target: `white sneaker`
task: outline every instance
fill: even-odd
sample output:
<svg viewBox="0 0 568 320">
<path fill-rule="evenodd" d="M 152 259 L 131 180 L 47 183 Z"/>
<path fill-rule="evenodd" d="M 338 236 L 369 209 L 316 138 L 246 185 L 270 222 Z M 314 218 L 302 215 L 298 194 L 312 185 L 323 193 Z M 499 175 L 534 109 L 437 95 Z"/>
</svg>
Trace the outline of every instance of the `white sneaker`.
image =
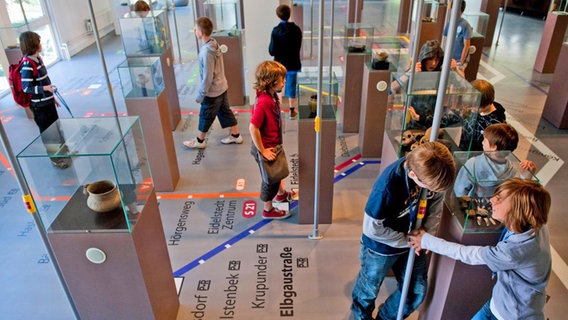
<svg viewBox="0 0 568 320">
<path fill-rule="evenodd" d="M 244 140 L 242 136 L 243 135 L 240 135 L 236 138 L 231 135 L 229 135 L 229 136 L 223 139 L 221 139 L 221 143 L 224 144 L 242 144 Z"/>
<path fill-rule="evenodd" d="M 200 143 L 197 139 L 198 138 L 193 138 L 192 140 L 184 141 L 183 144 L 185 146 L 188 148 L 193 149 L 203 149 L 207 146 L 206 145 L 205 141 L 204 141 Z"/>
</svg>

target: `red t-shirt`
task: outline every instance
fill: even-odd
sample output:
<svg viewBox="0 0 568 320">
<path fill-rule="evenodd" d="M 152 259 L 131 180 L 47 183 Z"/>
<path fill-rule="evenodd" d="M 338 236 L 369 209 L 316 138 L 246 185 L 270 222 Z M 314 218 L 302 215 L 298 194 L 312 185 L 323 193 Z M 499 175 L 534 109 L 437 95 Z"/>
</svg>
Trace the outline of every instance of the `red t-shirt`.
<svg viewBox="0 0 568 320">
<path fill-rule="evenodd" d="M 259 128 L 262 141 L 264 148 L 272 148 L 279 144 L 282 144 L 280 109 L 280 102 L 278 96 L 275 94 L 273 98 L 267 92 L 257 92 L 257 99 L 256 106 L 254 107 L 250 123 Z"/>
</svg>

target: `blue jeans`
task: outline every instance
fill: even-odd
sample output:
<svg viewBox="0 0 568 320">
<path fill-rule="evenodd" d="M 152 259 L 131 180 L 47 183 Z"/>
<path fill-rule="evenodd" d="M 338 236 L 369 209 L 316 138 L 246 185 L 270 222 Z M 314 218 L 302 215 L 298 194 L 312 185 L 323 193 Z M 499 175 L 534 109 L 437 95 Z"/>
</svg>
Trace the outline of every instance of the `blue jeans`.
<svg viewBox="0 0 568 320">
<path fill-rule="evenodd" d="M 393 271 L 398 283 L 397 289 L 392 293 L 379 310 L 377 319 L 388 320 L 395 320 L 397 316 L 400 299 L 408 256 L 408 253 L 392 256 L 385 256 L 371 250 L 362 244 L 360 253 L 361 269 L 355 282 L 352 294 L 351 317 L 357 320 L 366 320 L 373 319 L 372 314 L 375 308 L 375 301 L 378 295 L 380 287 L 389 270 Z M 404 318 L 408 317 L 411 313 L 415 311 L 424 299 L 427 288 L 427 268 L 425 254 L 415 257 L 409 290 L 406 303 L 404 307 Z"/>
<path fill-rule="evenodd" d="M 490 309 L 490 301 L 492 300 L 488 300 L 483 306 L 471 319 L 472 320 L 497 320 L 497 319 L 492 313 Z"/>
</svg>

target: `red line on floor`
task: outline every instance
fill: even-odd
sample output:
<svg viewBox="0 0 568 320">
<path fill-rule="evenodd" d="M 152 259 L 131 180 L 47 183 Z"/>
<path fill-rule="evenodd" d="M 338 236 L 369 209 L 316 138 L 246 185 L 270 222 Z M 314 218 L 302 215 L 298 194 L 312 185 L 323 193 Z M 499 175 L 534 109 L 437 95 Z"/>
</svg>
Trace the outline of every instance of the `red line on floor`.
<svg viewBox="0 0 568 320">
<path fill-rule="evenodd" d="M 258 192 L 251 192 L 247 193 L 210 193 L 194 194 L 190 193 L 180 194 L 162 193 L 158 193 L 157 195 L 159 199 L 189 199 L 189 198 L 193 199 L 216 198 L 258 198 L 261 194 Z"/>
<path fill-rule="evenodd" d="M 338 171 L 346 167 L 355 162 L 361 158 L 361 154 L 358 154 L 344 162 L 340 164 L 334 168 L 337 172 Z"/>
</svg>

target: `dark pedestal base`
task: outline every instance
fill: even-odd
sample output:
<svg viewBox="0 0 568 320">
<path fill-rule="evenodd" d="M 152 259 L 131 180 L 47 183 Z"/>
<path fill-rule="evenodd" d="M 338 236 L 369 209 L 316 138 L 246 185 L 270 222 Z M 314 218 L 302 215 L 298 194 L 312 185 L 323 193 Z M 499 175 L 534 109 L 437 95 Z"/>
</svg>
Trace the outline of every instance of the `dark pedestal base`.
<svg viewBox="0 0 568 320">
<path fill-rule="evenodd" d="M 555 12 L 549 12 L 545 24 L 534 67 L 534 70 L 543 73 L 550 73 L 554 72 L 557 62 L 568 25 L 568 14 L 554 11 Z"/>
<path fill-rule="evenodd" d="M 377 158 L 381 157 L 386 113 L 388 101 L 388 85 L 391 71 L 387 70 L 372 70 L 369 66 L 365 66 L 363 73 L 363 81 L 361 97 L 361 107 L 359 129 L 359 145 L 361 152 L 362 158 Z"/>
<path fill-rule="evenodd" d="M 430 261 L 428 277 L 429 281 L 428 292 L 420 310 L 419 319 L 470 319 L 490 297 L 494 283 L 492 279 L 490 270 L 485 266 L 470 266 L 444 256 L 433 254 Z M 444 210 L 437 235 L 447 240 L 467 245 L 494 245 L 498 242 L 500 231 L 489 233 L 464 233 L 458 220 L 444 205 Z"/>
<path fill-rule="evenodd" d="M 344 97 L 341 109 L 340 110 L 342 122 L 342 133 L 355 133 L 359 132 L 359 125 L 361 113 L 361 94 L 363 78 L 363 71 L 365 68 L 365 61 L 368 55 L 367 53 L 354 53 L 346 52 L 344 66 L 344 74 L 350 76 L 346 76 L 344 82 Z"/>
<path fill-rule="evenodd" d="M 306 105 L 299 105 L 299 111 L 300 117 L 298 126 L 299 184 L 299 218 L 298 220 L 300 224 L 308 224 L 313 223 L 314 211 L 315 187 L 315 176 L 316 134 L 314 130 L 314 126 L 313 119 L 306 116 L 311 114 L 310 107 Z M 318 204 L 319 208 L 318 223 L 327 224 L 332 223 L 333 197 L 333 189 L 336 130 L 336 122 L 333 107 L 329 105 L 322 105 L 321 136 L 321 149 L 319 183 L 319 200 Z"/>
<path fill-rule="evenodd" d="M 173 138 L 169 125 L 167 100 L 165 92 L 161 92 L 157 97 L 126 98 L 126 107 L 129 115 L 139 116 L 143 131 L 154 184 L 157 191 L 165 192 L 169 192 L 174 190 L 179 179 L 179 170 Z"/>
<path fill-rule="evenodd" d="M 553 124 L 556 128 L 563 129 L 568 129 L 568 90 L 566 90 L 566 84 L 568 80 L 568 64 L 564 63 L 559 63 L 556 67 L 543 111 L 542 116 Z M 568 57 L 568 44 L 565 43 L 562 47 L 559 58 L 560 61 L 567 61 Z"/>
<path fill-rule="evenodd" d="M 48 232 L 48 237 L 77 310 L 81 319 L 158 319 L 169 320 L 176 319 L 179 304 L 155 193 L 152 191 L 131 233 L 126 229 L 110 230 L 106 232 Z M 105 253 L 106 259 L 102 264 L 91 263 L 86 257 L 86 251 L 91 248 L 97 248 Z"/>
</svg>

